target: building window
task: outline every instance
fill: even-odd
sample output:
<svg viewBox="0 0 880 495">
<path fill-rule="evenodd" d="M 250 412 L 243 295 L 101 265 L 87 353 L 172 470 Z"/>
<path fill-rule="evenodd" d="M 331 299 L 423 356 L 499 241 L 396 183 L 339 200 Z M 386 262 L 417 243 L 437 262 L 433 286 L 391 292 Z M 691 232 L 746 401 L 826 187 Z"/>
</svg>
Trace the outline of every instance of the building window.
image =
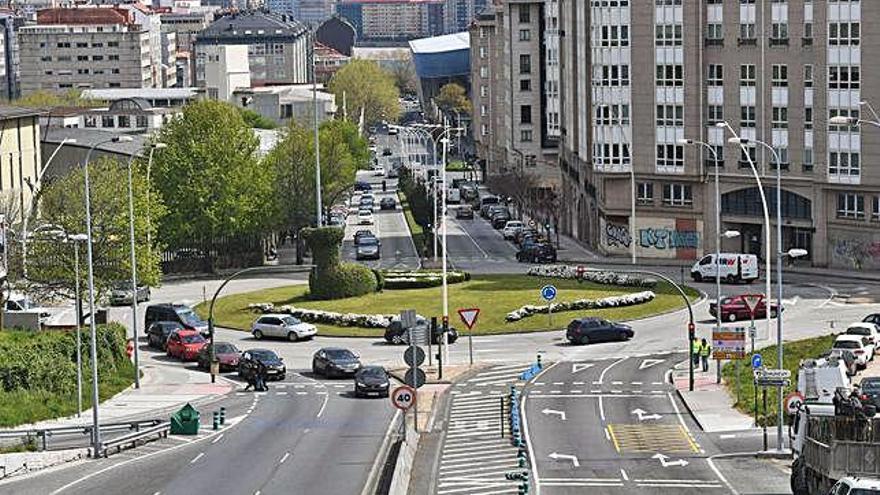
<svg viewBox="0 0 880 495">
<path fill-rule="evenodd" d="M 594 83 L 603 86 L 628 86 L 630 82 L 629 79 L 629 65 L 601 65 L 594 68 L 595 73 Z"/>
<path fill-rule="evenodd" d="M 118 47 L 119 45 L 120 44 L 116 41 L 109 41 L 108 43 L 107 41 L 107 46 L 110 47 Z"/>
<path fill-rule="evenodd" d="M 873 221 L 880 221 L 880 196 L 873 196 L 872 201 L 872 215 L 871 217 Z"/>
<path fill-rule="evenodd" d="M 860 41 L 860 23 L 856 22 L 849 23 L 847 22 L 843 22 L 839 23 L 829 23 L 828 40 L 828 44 L 834 46 L 839 45 L 843 46 L 852 45 L 859 45 Z"/>
<path fill-rule="evenodd" d="M 89 128 L 96 128 L 97 126 L 97 117 L 93 115 L 86 115 L 84 118 L 84 127 Z"/>
<path fill-rule="evenodd" d="M 656 105 L 656 126 L 682 127 L 684 126 L 683 117 L 683 106 L 679 105 Z"/>
<path fill-rule="evenodd" d="M 629 125 L 629 105 L 625 104 L 614 104 L 610 105 L 600 105 L 595 107 L 595 125 L 611 125 L 615 126 L 622 125 Z"/>
<path fill-rule="evenodd" d="M 682 24 L 657 24 L 655 27 L 655 46 L 682 46 Z"/>
<path fill-rule="evenodd" d="M 531 80 L 529 79 L 524 79 L 520 80 L 520 91 L 531 91 Z"/>
<path fill-rule="evenodd" d="M 521 74 L 527 74 L 531 73 L 531 59 L 530 55 L 526 54 L 521 54 L 519 58 L 519 70 Z"/>
<path fill-rule="evenodd" d="M 756 40 L 756 28 L 754 23 L 740 23 L 740 34 L 739 38 L 740 44 L 753 44 Z"/>
<path fill-rule="evenodd" d="M 481 135 L 486 136 L 489 134 L 489 128 L 487 124 L 481 124 Z"/>
<path fill-rule="evenodd" d="M 606 47 L 629 46 L 629 26 L 625 25 L 602 25 L 600 32 L 601 37 L 600 42 L 601 46 Z"/>
<path fill-rule="evenodd" d="M 860 175 L 860 155 L 858 152 L 838 151 L 831 151 L 829 154 L 829 175 L 852 176 L 856 177 Z"/>
<path fill-rule="evenodd" d="M 790 165 L 789 159 L 788 148 L 786 147 L 773 147 L 774 150 L 779 158 L 779 165 L 782 170 L 788 170 Z M 771 157 L 771 162 L 770 166 L 772 170 L 776 170 L 777 165 L 776 161 L 776 157 Z"/>
<path fill-rule="evenodd" d="M 708 68 L 708 75 L 707 82 L 708 86 L 723 86 L 723 65 L 717 64 L 710 64 Z"/>
<path fill-rule="evenodd" d="M 630 163 L 630 154 L 629 145 L 616 143 L 594 143 L 593 150 L 593 160 L 595 165 L 599 168 L 611 167 L 615 166 L 626 165 Z"/>
<path fill-rule="evenodd" d="M 787 64 L 774 64 L 772 67 L 772 87 L 787 87 L 788 85 Z"/>
<path fill-rule="evenodd" d="M 859 66 L 830 66 L 828 69 L 828 89 L 856 89 L 860 88 L 860 70 Z"/>
<path fill-rule="evenodd" d="M 108 55 L 108 60 L 114 61 L 118 61 L 119 59 L 119 55 L 115 54 L 110 54 L 112 55 Z"/>
<path fill-rule="evenodd" d="M 484 85 L 483 84 L 480 88 L 480 93 L 481 97 L 487 97 L 488 95 L 488 86 Z"/>
<path fill-rule="evenodd" d="M 484 46 L 480 46 L 479 49 L 479 58 L 483 59 L 487 58 L 488 49 Z"/>
<path fill-rule="evenodd" d="M 813 22 L 805 22 L 803 26 L 804 30 L 802 41 L 802 44 L 807 46 L 812 45 L 813 35 Z"/>
<path fill-rule="evenodd" d="M 520 105 L 520 124 L 532 124 L 532 109 L 531 105 Z"/>
<path fill-rule="evenodd" d="M 838 196 L 837 218 L 854 219 L 865 219 L 864 196 L 856 194 L 846 193 L 839 193 Z"/>
<path fill-rule="evenodd" d="M 529 29 L 523 29 L 519 30 L 519 41 L 530 41 L 531 38 Z"/>
<path fill-rule="evenodd" d="M 813 64 L 805 64 L 804 67 L 804 88 L 813 88 Z"/>
<path fill-rule="evenodd" d="M 776 44 L 787 44 L 788 40 L 788 24 L 783 22 L 778 23 L 772 23 L 771 38 L 771 45 Z"/>
<path fill-rule="evenodd" d="M 804 112 L 804 129 L 808 130 L 813 129 L 813 107 L 805 107 Z"/>
<path fill-rule="evenodd" d="M 711 146 L 715 153 L 708 153 L 705 160 L 705 164 L 710 167 L 714 167 L 723 168 L 725 159 L 724 154 L 724 145 L 711 145 Z"/>
<path fill-rule="evenodd" d="M 787 113 L 788 109 L 787 107 L 775 107 L 775 105 L 772 109 L 772 128 L 777 129 L 784 129 L 788 128 L 788 117 Z"/>
<path fill-rule="evenodd" d="M 740 67 L 740 86 L 755 86 L 756 82 L 756 66 L 753 64 L 741 64 Z"/>
<path fill-rule="evenodd" d="M 723 41 L 723 23 L 708 23 L 707 26 L 707 30 L 706 37 L 710 44 L 718 44 L 719 41 Z"/>
<path fill-rule="evenodd" d="M 480 105 L 480 115 L 484 117 L 488 114 L 488 107 L 485 105 Z"/>
<path fill-rule="evenodd" d="M 129 116 L 128 116 L 121 115 L 117 117 L 118 122 L 117 126 L 120 128 L 130 128 L 131 126 L 131 120 Z"/>
<path fill-rule="evenodd" d="M 77 61 L 88 61 L 88 55 L 78 55 L 77 57 Z"/>
<path fill-rule="evenodd" d="M 743 150 L 741 145 L 740 148 L 740 153 L 739 168 L 751 168 L 752 164 L 756 164 L 756 147 L 749 145 L 745 145 L 745 153 Z"/>
<path fill-rule="evenodd" d="M 654 202 L 653 183 L 637 183 L 637 203 L 641 205 L 652 205 Z"/>
<path fill-rule="evenodd" d="M 103 61 L 103 56 L 101 55 L 94 55 L 92 58 L 93 61 Z"/>
<path fill-rule="evenodd" d="M 521 130 L 520 133 L 520 141 L 523 142 L 531 142 L 533 138 L 533 135 L 532 130 Z"/>
<path fill-rule="evenodd" d="M 663 204 L 669 206 L 690 206 L 693 202 L 691 186 L 686 184 L 663 184 Z"/>
<path fill-rule="evenodd" d="M 101 123 L 102 128 L 111 128 L 115 127 L 115 120 L 113 116 L 102 116 L 102 125 Z"/>
<path fill-rule="evenodd" d="M 752 128 L 756 126 L 756 111 L 754 106 L 741 106 L 741 127 L 752 127 Z"/>
<path fill-rule="evenodd" d="M 148 127 L 148 120 L 146 116 L 142 115 L 138 115 L 137 117 L 136 115 L 136 127 L 139 128 L 144 129 Z"/>
<path fill-rule="evenodd" d="M 803 159 L 802 170 L 805 172 L 812 172 L 814 167 L 814 157 L 812 148 L 804 148 L 803 153 Z"/>
<path fill-rule="evenodd" d="M 709 125 L 713 125 L 724 120 L 723 111 L 723 105 L 707 105 L 707 119 Z"/>
<path fill-rule="evenodd" d="M 530 5 L 526 4 L 521 4 L 519 7 L 519 23 L 530 23 Z"/>
<path fill-rule="evenodd" d="M 683 86 L 683 65 L 674 64 L 662 64 L 656 66 L 656 86 L 674 86 L 676 87 Z"/>
<path fill-rule="evenodd" d="M 86 48 L 88 47 L 88 43 L 86 42 L 77 42 L 76 45 L 77 48 Z"/>
<path fill-rule="evenodd" d="M 657 158 L 656 156 L 656 166 L 658 170 L 683 169 L 684 165 L 684 150 L 682 145 L 668 144 L 658 144 L 656 147 Z"/>
</svg>

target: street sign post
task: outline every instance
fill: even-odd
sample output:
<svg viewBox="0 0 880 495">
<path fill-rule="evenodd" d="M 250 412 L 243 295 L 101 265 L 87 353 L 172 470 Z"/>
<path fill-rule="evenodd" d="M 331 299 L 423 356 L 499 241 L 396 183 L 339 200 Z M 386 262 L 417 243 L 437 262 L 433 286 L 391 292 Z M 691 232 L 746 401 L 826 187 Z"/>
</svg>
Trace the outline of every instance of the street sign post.
<svg viewBox="0 0 880 495">
<path fill-rule="evenodd" d="M 804 396 L 799 392 L 795 391 L 788 395 L 785 400 L 785 405 L 787 412 L 791 415 L 796 414 L 799 408 L 804 401 Z"/>
<path fill-rule="evenodd" d="M 552 330 L 552 301 L 556 298 L 557 292 L 557 288 L 553 285 L 548 284 L 541 288 L 541 297 L 547 302 L 548 308 L 548 325 Z"/>
<path fill-rule="evenodd" d="M 421 388 L 424 384 L 426 380 L 426 375 L 421 368 L 414 367 L 408 370 L 405 375 L 404 380 L 407 385 L 415 389 Z"/>
<path fill-rule="evenodd" d="M 416 402 L 416 391 L 407 385 L 396 387 L 392 392 L 391 399 L 393 406 L 401 410 L 406 411 L 414 406 Z"/>
<path fill-rule="evenodd" d="M 416 310 L 412 309 L 400 311 L 400 316 L 401 324 L 402 328 L 406 329 L 411 328 L 416 326 Z"/>
<path fill-rule="evenodd" d="M 417 367 L 424 363 L 426 356 L 425 351 L 421 347 L 413 346 L 409 346 L 404 353 L 404 360 L 407 365 L 411 367 Z"/>
<path fill-rule="evenodd" d="M 763 361 L 762 356 L 763 355 L 755 353 L 757 354 L 753 354 L 751 361 L 752 368 L 757 370 L 763 366 Z"/>
<path fill-rule="evenodd" d="M 754 370 L 754 378 L 757 385 L 764 387 L 771 386 L 775 387 L 782 386 L 788 386 L 790 383 L 791 371 L 786 369 L 775 369 L 759 368 Z"/>
<path fill-rule="evenodd" d="M 723 327 L 719 329 L 713 329 L 712 335 L 713 347 L 713 359 L 719 360 L 724 359 L 731 360 L 745 358 L 745 338 L 746 332 L 744 327 L 725 328 Z"/>
<path fill-rule="evenodd" d="M 758 306 L 764 298 L 764 294 L 747 294 L 740 296 L 748 308 L 751 314 L 752 319 L 754 319 L 756 310 Z"/>
<path fill-rule="evenodd" d="M 480 312 L 480 308 L 465 308 L 457 310 L 461 320 L 468 329 L 469 364 L 473 366 L 473 351 L 472 330 L 475 325 Z"/>
</svg>

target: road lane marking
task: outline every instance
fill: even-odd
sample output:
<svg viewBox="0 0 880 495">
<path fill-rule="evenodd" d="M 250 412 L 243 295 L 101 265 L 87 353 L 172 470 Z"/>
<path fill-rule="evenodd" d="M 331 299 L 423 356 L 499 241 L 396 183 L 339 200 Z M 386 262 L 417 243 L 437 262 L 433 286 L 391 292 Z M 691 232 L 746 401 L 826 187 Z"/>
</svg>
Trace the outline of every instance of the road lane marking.
<svg viewBox="0 0 880 495">
<path fill-rule="evenodd" d="M 609 435 L 614 446 L 616 451 L 619 453 L 621 452 L 619 443 L 618 442 L 613 429 L 612 425 L 607 425 L 606 428 L 606 433 Z"/>
<path fill-rule="evenodd" d="M 635 424 L 609 424 L 608 428 L 615 446 L 619 453 L 654 453 L 658 452 L 677 453 L 699 453 L 699 449 L 689 432 L 679 425 Z"/>
<path fill-rule="evenodd" d="M 715 474 L 726 486 L 733 495 L 739 495 L 738 492 L 715 465 L 712 458 L 710 457 L 706 459 L 709 466 Z"/>
<path fill-rule="evenodd" d="M 629 478 L 626 472 L 623 468 L 620 469 L 621 475 L 624 481 L 629 481 Z"/>
<path fill-rule="evenodd" d="M 326 406 L 328 402 L 329 395 L 324 395 L 324 398 L 320 408 L 316 416 L 316 418 L 320 418 L 323 414 Z"/>
<path fill-rule="evenodd" d="M 290 452 L 286 452 L 282 457 L 279 462 L 279 465 L 284 463 L 290 456 Z"/>
<path fill-rule="evenodd" d="M 603 369 L 598 379 L 598 384 L 602 384 L 604 382 L 604 378 L 606 374 L 611 368 L 624 361 L 629 357 L 625 356 L 615 361 Z"/>
<path fill-rule="evenodd" d="M 201 452 L 193 458 L 190 462 L 190 464 L 194 464 L 196 462 L 205 455 L 204 452 Z"/>
<path fill-rule="evenodd" d="M 604 422 L 606 418 L 604 410 L 603 399 L 601 395 L 600 395 L 598 399 L 598 404 L 600 415 L 600 420 Z"/>
<path fill-rule="evenodd" d="M 224 433 L 220 433 L 215 439 L 211 441 L 211 444 L 215 444 L 221 440 L 224 436 Z"/>
</svg>

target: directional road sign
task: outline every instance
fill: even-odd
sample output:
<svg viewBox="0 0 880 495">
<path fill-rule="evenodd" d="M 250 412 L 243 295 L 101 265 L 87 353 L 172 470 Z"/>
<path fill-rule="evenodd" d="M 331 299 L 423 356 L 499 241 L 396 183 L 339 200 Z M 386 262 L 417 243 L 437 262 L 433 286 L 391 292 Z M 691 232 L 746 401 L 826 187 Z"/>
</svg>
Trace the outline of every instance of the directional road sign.
<svg viewBox="0 0 880 495">
<path fill-rule="evenodd" d="M 426 355 L 424 351 L 421 347 L 415 346 L 410 346 L 405 350 L 404 355 L 404 360 L 407 365 L 411 367 L 418 367 L 425 361 Z"/>
<path fill-rule="evenodd" d="M 739 327 L 729 328 L 723 327 L 719 329 L 713 329 L 712 335 L 713 349 L 713 359 L 743 359 L 745 355 L 745 327 Z"/>
<path fill-rule="evenodd" d="M 762 367 L 763 365 L 763 360 L 761 354 L 755 354 L 752 356 L 751 363 L 753 369 L 757 369 Z"/>
<path fill-rule="evenodd" d="M 408 385 L 412 387 L 419 388 L 425 384 L 426 378 L 425 372 L 420 368 L 410 368 L 406 373 L 404 378 L 404 382 Z"/>
<path fill-rule="evenodd" d="M 555 299 L 557 294 L 557 288 L 552 285 L 545 285 L 541 290 L 541 297 L 545 300 L 549 302 Z"/>
<path fill-rule="evenodd" d="M 462 309 L 458 309 L 458 313 L 462 321 L 469 330 L 471 330 L 475 324 L 477 320 L 480 310 L 479 308 L 466 308 Z"/>
<path fill-rule="evenodd" d="M 772 369 L 760 368 L 753 371 L 756 384 L 760 386 L 788 386 L 790 383 L 791 374 L 790 370 L 784 369 Z"/>
<path fill-rule="evenodd" d="M 392 404 L 399 409 L 406 411 L 416 404 L 416 391 L 411 387 L 404 385 L 396 388 L 392 391 L 391 398 Z"/>
</svg>

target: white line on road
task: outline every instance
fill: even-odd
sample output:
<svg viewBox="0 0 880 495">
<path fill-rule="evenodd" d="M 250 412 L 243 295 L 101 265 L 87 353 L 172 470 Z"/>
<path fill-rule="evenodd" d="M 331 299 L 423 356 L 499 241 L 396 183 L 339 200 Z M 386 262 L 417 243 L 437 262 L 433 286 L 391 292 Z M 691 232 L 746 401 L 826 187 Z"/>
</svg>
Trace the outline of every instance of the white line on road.
<svg viewBox="0 0 880 495">
<path fill-rule="evenodd" d="M 316 418 L 320 418 L 323 414 L 323 413 L 328 402 L 328 399 L 329 395 L 324 395 L 324 398 L 321 406 L 316 416 Z"/>
<path fill-rule="evenodd" d="M 600 419 L 604 422 L 606 418 L 604 410 L 603 399 L 602 395 L 599 396 L 598 405 L 600 413 Z"/>
<path fill-rule="evenodd" d="M 719 439 L 721 439 L 723 440 L 736 438 L 738 436 L 735 434 L 721 434 L 720 436 L 719 434 Z"/>
<path fill-rule="evenodd" d="M 215 439 L 211 441 L 211 444 L 215 444 L 221 440 L 224 436 L 223 432 L 222 434 L 221 432 Z"/>
<path fill-rule="evenodd" d="M 622 477 L 624 481 L 629 481 L 629 478 L 626 472 L 622 467 L 620 470 Z"/>
<path fill-rule="evenodd" d="M 723 475 L 720 470 L 716 467 L 711 457 L 706 459 L 709 466 L 720 480 L 724 483 L 733 495 L 739 495 L 739 493 Z"/>
<path fill-rule="evenodd" d="M 201 452 L 194 458 L 190 461 L 190 464 L 194 464 L 196 462 L 205 455 L 204 452 Z"/>
<path fill-rule="evenodd" d="M 464 232 L 467 237 L 482 254 L 484 258 L 489 258 L 488 253 L 479 245 L 465 228 L 456 221 L 454 219 L 451 223 L 457 224 L 462 231 Z"/>
<path fill-rule="evenodd" d="M 600 385 L 604 382 L 604 378 L 606 374 L 611 368 L 620 363 L 624 361 L 629 357 L 625 356 L 612 363 L 605 368 L 603 370 L 600 375 L 598 381 Z"/>
<path fill-rule="evenodd" d="M 279 465 L 284 463 L 290 456 L 290 452 L 286 452 L 282 457 L 279 462 Z"/>
</svg>

